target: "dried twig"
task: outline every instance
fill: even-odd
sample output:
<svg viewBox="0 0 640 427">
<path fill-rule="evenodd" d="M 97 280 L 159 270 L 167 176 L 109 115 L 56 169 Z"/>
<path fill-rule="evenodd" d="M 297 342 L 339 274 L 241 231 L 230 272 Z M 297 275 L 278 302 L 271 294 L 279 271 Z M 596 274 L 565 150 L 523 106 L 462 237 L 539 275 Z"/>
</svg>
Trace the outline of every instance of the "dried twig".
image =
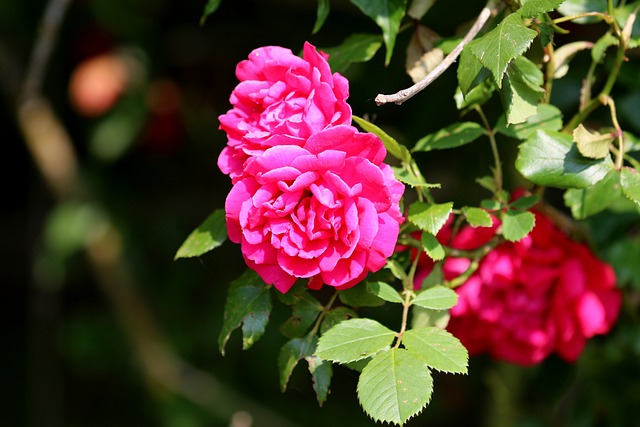
<svg viewBox="0 0 640 427">
<path fill-rule="evenodd" d="M 454 63 L 466 45 L 473 40 L 473 39 L 484 26 L 490 17 L 498 11 L 497 1 L 490 0 L 480 13 L 472 27 L 459 44 L 444 58 L 442 62 L 420 81 L 412 86 L 390 95 L 380 94 L 376 96 L 375 101 L 378 106 L 392 102 L 398 105 L 403 103 L 424 89 L 429 85 Z"/>
</svg>

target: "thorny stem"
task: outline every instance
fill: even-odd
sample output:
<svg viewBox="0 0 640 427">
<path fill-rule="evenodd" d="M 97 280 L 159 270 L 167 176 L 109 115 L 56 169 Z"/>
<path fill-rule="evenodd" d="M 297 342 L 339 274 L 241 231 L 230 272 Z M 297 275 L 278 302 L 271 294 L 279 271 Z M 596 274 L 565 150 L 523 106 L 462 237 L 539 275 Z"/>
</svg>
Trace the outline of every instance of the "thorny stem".
<svg viewBox="0 0 640 427">
<path fill-rule="evenodd" d="M 401 90 L 392 95 L 378 94 L 374 100 L 378 106 L 391 102 L 400 105 L 427 87 L 454 63 L 462 51 L 465 45 L 471 42 L 487 22 L 490 16 L 497 12 L 499 1 L 493 0 L 489 0 L 479 15 L 472 27 L 459 44 L 445 57 L 443 61 L 420 81 L 409 88 Z"/>
</svg>

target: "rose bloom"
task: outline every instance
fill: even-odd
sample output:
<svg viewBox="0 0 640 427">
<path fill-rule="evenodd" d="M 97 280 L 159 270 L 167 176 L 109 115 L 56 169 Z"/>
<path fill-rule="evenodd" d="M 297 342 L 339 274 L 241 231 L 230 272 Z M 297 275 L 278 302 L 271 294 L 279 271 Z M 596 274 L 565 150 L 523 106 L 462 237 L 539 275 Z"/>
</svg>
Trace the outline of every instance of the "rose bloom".
<svg viewBox="0 0 640 427">
<path fill-rule="evenodd" d="M 348 97 L 348 80 L 337 73 L 332 74 L 325 56 L 309 43 L 305 43 L 303 58 L 296 56 L 288 49 L 275 46 L 260 47 L 251 53 L 248 60 L 241 61 L 236 67 L 236 74 L 240 82 L 233 91 L 230 100 L 233 108 L 225 114 L 220 116 L 220 128 L 227 133 L 228 143 L 219 156 L 218 165 L 222 172 L 229 175 L 234 183 L 243 177 L 248 160 L 263 153 L 266 149 L 278 145 L 303 145 L 310 136 L 328 127 L 344 124 L 350 126 L 352 117 L 350 105 L 345 101 Z"/>
<path fill-rule="evenodd" d="M 372 134 L 359 132 L 351 126 L 335 126 L 313 135 L 302 145 L 279 145 L 266 149 L 263 154 L 248 164 L 245 176 L 235 184 L 226 199 L 225 208 L 229 239 L 241 245 L 242 253 L 249 267 L 255 270 L 267 284 L 272 284 L 283 293 L 287 292 L 298 278 L 307 278 L 311 288 L 318 288 L 325 284 L 343 289 L 353 286 L 371 272 L 381 269 L 394 251 L 402 218 L 398 205 L 404 191 L 404 185 L 395 179 L 391 167 L 383 163 L 386 151 L 380 139 Z"/>
<path fill-rule="evenodd" d="M 616 320 L 621 304 L 621 293 L 615 288 L 616 278 L 612 268 L 598 259 L 585 245 L 572 241 L 546 217 L 536 211 L 536 225 L 528 236 L 516 243 L 506 242 L 497 246 L 480 261 L 479 267 L 464 284 L 455 289 L 459 297 L 458 304 L 452 308 L 448 330 L 460 339 L 471 355 L 487 352 L 495 358 L 525 366 L 539 363 L 554 351 L 570 363 L 578 359 L 589 337 L 608 332 Z M 438 236 L 442 242 L 458 249 L 471 250 L 483 246 L 494 236 L 500 224 L 496 218 L 491 228 L 473 228 L 467 225 L 449 242 L 450 228 Z M 452 258 L 445 261 L 443 269 L 446 278 L 451 279 L 463 273 L 469 265 L 469 259 Z M 433 264 L 424 259 L 416 284 L 427 275 Z"/>
</svg>

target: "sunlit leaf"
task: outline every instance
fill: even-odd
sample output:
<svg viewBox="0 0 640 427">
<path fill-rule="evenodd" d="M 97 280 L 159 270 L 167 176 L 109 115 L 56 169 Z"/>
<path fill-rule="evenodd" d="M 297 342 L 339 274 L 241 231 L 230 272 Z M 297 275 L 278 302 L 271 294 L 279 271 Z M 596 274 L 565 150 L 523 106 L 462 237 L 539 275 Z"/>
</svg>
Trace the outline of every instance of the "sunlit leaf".
<svg viewBox="0 0 640 427">
<path fill-rule="evenodd" d="M 474 140 L 486 133 L 485 129 L 477 123 L 473 122 L 462 122 L 450 125 L 438 131 L 428 135 L 422 138 L 417 142 L 412 151 L 427 151 L 452 148 L 458 147 L 474 141 Z"/>
<path fill-rule="evenodd" d="M 505 18 L 493 29 L 481 37 L 471 42 L 466 48 L 477 58 L 480 63 L 490 71 L 497 86 L 501 89 L 503 77 L 510 62 L 518 56 L 523 54 L 528 48 L 533 40 L 538 35 L 536 31 L 526 27 L 523 22 L 520 14 L 511 14 Z"/>
<path fill-rule="evenodd" d="M 483 105 L 491 98 L 495 90 L 495 87 L 491 80 L 487 79 L 472 89 L 465 95 L 463 95 L 461 88 L 457 86 L 454 98 L 458 110 L 462 110 L 475 105 Z"/>
<path fill-rule="evenodd" d="M 406 162 L 410 161 L 411 155 L 408 149 L 403 145 L 398 142 L 384 131 L 374 124 L 356 116 L 351 117 L 361 128 L 367 132 L 371 132 L 380 138 L 388 152 L 398 159 Z"/>
<path fill-rule="evenodd" d="M 396 303 L 403 303 L 403 299 L 399 292 L 387 283 L 381 282 L 372 282 L 367 284 L 369 291 L 380 298 L 386 301 Z"/>
<path fill-rule="evenodd" d="M 538 104 L 537 114 L 528 117 L 524 123 L 512 124 L 507 127 L 505 117 L 501 116 L 496 124 L 495 131 L 514 138 L 523 140 L 528 138 L 535 134 L 537 130 L 541 130 L 560 131 L 563 125 L 562 120 L 562 112 L 555 106 L 548 104 Z"/>
<path fill-rule="evenodd" d="M 360 376 L 357 389 L 360 403 L 367 414 L 375 421 L 393 423 L 401 425 L 424 409 L 431 397 L 433 386 L 433 381 L 427 365 L 420 354 L 400 348 L 395 348 L 384 352 L 373 358 L 363 370 Z"/>
<path fill-rule="evenodd" d="M 506 121 L 510 124 L 514 124 L 526 122 L 528 118 L 538 113 L 538 105 L 544 94 L 543 89 L 532 82 L 527 78 L 513 62 L 508 67 L 507 72 L 503 80 L 503 86 L 500 92 L 506 115 Z"/>
<path fill-rule="evenodd" d="M 527 196 L 521 197 L 514 201 L 515 202 L 510 203 L 510 207 L 514 209 L 519 209 L 523 210 L 528 209 L 532 207 L 537 204 L 540 198 L 538 195 Z"/>
<path fill-rule="evenodd" d="M 328 61 L 331 67 L 334 72 L 343 73 L 352 63 L 369 61 L 376 53 L 382 45 L 382 38 L 380 35 L 366 34 L 361 34 L 352 34 L 348 37 L 339 46 L 328 48 L 324 48 L 321 50 L 329 55 Z"/>
<path fill-rule="evenodd" d="M 564 0 L 529 0 L 520 2 L 524 5 L 517 11 L 523 18 L 532 17 L 541 13 L 548 12 L 553 10 L 557 8 Z"/>
<path fill-rule="evenodd" d="M 447 287 L 440 285 L 434 286 L 418 293 L 412 301 L 412 304 L 425 308 L 437 310 L 446 310 L 456 305 L 458 300 L 458 296 L 455 291 Z"/>
<path fill-rule="evenodd" d="M 420 354 L 431 368 L 444 372 L 466 374 L 468 363 L 468 352 L 458 339 L 448 332 L 442 329 L 435 327 L 427 327 L 407 330 L 403 336 L 402 344 L 410 351 Z"/>
<path fill-rule="evenodd" d="M 535 215 L 529 211 L 509 210 L 502 216 L 502 234 L 506 240 L 513 242 L 518 241 L 527 236 L 535 226 Z"/>
<path fill-rule="evenodd" d="M 401 182 L 415 188 L 440 188 L 440 184 L 427 183 L 422 175 L 416 176 L 408 171 L 406 167 L 397 167 L 391 166 L 394 172 L 394 176 Z"/>
<path fill-rule="evenodd" d="M 559 79 L 565 76 L 569 69 L 569 63 L 579 51 L 592 48 L 594 43 L 586 41 L 576 41 L 560 46 L 554 53 L 554 78 Z"/>
<path fill-rule="evenodd" d="M 174 259 L 200 256 L 212 250 L 221 245 L 227 238 L 227 232 L 225 218 L 225 213 L 224 209 L 217 209 L 200 225 L 190 234 L 178 250 Z"/>
<path fill-rule="evenodd" d="M 606 209 L 615 201 L 622 196 L 622 189 L 620 185 L 620 173 L 612 169 L 604 178 L 593 185 L 583 189 L 569 189 L 564 194 L 564 199 L 565 205 L 569 207 L 574 218 L 577 219 L 584 219 Z"/>
<path fill-rule="evenodd" d="M 640 205 L 640 174 L 634 169 L 626 167 L 621 170 L 620 181 L 624 195 L 636 203 Z"/>
<path fill-rule="evenodd" d="M 440 204 L 429 204 L 422 202 L 415 202 L 409 206 L 408 219 L 422 230 L 428 231 L 435 236 L 445 224 L 453 208 L 453 203 L 451 202 Z"/>
<path fill-rule="evenodd" d="M 226 301 L 222 326 L 218 340 L 219 350 L 224 356 L 225 346 L 232 332 L 242 324 L 243 342 L 243 349 L 249 349 L 264 333 L 271 310 L 271 301 L 268 288 L 259 276 L 253 270 L 247 269 L 241 276 L 230 284 L 228 296 Z"/>
<path fill-rule="evenodd" d="M 493 222 L 490 214 L 485 210 L 481 208 L 473 207 L 463 207 L 462 212 L 471 227 L 491 227 Z"/>
<path fill-rule="evenodd" d="M 346 363 L 355 361 L 369 357 L 389 348 L 395 337 L 396 333 L 373 319 L 361 318 L 356 319 L 350 319 L 342 322 L 330 329 L 320 338 L 315 354 L 325 360 L 341 363 Z"/>
<path fill-rule="evenodd" d="M 614 138 L 608 134 L 603 135 L 596 133 L 589 132 L 581 123 L 573 130 L 573 140 L 576 142 L 578 149 L 583 156 L 594 159 L 602 159 L 609 156 L 609 148 Z"/>
<path fill-rule="evenodd" d="M 612 162 L 609 157 L 600 160 L 588 159 L 580 154 L 574 144 L 571 136 L 563 133 L 550 131 L 538 131 L 537 133 L 519 146 L 519 152 L 515 164 L 518 171 L 526 178 L 535 184 L 563 188 L 585 188 L 603 179 L 613 166 Z"/>
<path fill-rule="evenodd" d="M 407 0 L 351 0 L 351 3 L 355 4 L 363 13 L 373 19 L 382 30 L 384 42 L 387 50 L 385 58 L 385 64 L 389 64 L 395 44 L 397 34 L 402 20 L 405 14 Z"/>
<path fill-rule="evenodd" d="M 446 254 L 444 248 L 437 239 L 434 235 L 426 231 L 424 231 L 421 236 L 421 240 L 424 250 L 429 257 L 435 261 L 439 261 L 445 258 Z"/>
<path fill-rule="evenodd" d="M 459 86 L 464 97 L 466 97 L 471 90 L 491 77 L 491 73 L 470 51 L 467 45 L 463 50 L 459 58 L 459 65 L 457 69 L 457 74 Z"/>
</svg>

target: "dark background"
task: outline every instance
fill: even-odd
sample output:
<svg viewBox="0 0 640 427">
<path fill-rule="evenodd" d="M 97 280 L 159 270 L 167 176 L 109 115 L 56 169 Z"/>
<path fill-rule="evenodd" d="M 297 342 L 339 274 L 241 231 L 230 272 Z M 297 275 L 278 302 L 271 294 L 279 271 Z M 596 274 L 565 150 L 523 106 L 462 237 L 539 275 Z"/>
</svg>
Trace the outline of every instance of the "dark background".
<svg viewBox="0 0 640 427">
<path fill-rule="evenodd" d="M 4 100 L 0 108 L 1 171 L 0 234 L 2 325 L 0 426 L 242 426 L 242 410 L 250 410 L 256 426 L 284 426 L 276 417 L 284 417 L 299 426 L 373 426 L 355 399 L 356 373 L 336 366 L 329 401 L 319 409 L 309 377 L 302 364 L 294 373 L 286 393 L 279 392 L 276 356 L 285 339 L 276 329 L 289 314 L 275 299 L 270 329 L 249 351 L 241 351 L 240 333 L 233 334 L 224 357 L 218 352 L 217 341 L 228 284 L 245 269 L 238 247 L 229 242 L 198 259 L 173 261 L 174 254 L 187 235 L 215 209 L 222 207 L 231 182 L 216 167 L 216 159 L 226 140 L 216 118 L 230 108 L 228 98 L 236 82 L 234 66 L 257 47 L 273 44 L 300 51 L 305 40 L 321 48 L 335 46 L 353 32 L 378 33 L 377 26 L 346 0 L 332 1 L 329 19 L 317 35 L 310 34 L 315 21 L 316 1 L 285 0 L 227 0 L 201 27 L 202 0 L 79 0 L 72 2 L 62 23 L 59 38 L 43 81 L 42 91 L 68 133 L 78 159 L 82 190 L 63 202 L 54 197 L 28 151 L 17 123 L 15 91 L 25 72 L 46 2 L 34 0 L 0 2 L 0 63 Z M 523 369 L 479 357 L 471 360 L 469 377 L 435 374 L 435 395 L 427 410 L 408 425 L 450 426 L 638 425 L 637 409 L 640 405 L 638 313 L 622 314 L 624 326 L 618 326 L 609 339 L 593 339 L 580 362 L 573 366 L 553 357 L 538 367 Z M 454 70 L 447 71 L 434 85 L 403 106 L 375 107 L 373 97 L 411 85 L 404 71 L 404 50 L 411 34 L 400 34 L 390 67 L 383 66 L 383 49 L 367 64 L 355 64 L 347 70 L 354 114 L 368 117 L 406 144 L 459 119 L 452 96 L 456 83 Z M 122 51 L 133 60 L 137 76 L 111 108 L 97 116 L 87 116 L 70 102 L 70 78 L 81 63 L 97 55 Z M 474 203 L 488 195 L 472 182 L 475 177 L 490 173 L 491 155 L 487 141 L 450 152 L 417 156 L 428 182 L 443 182 L 443 189 L 433 193 L 441 201 L 453 200 L 459 205 Z M 469 0 L 450 2 L 442 0 L 427 15 L 422 22 L 443 36 L 456 35 L 456 28 L 474 18 L 484 2 Z M 105 225 L 104 218 L 117 230 L 118 256 L 112 277 L 100 270 L 86 249 L 88 237 Z M 577 71 L 556 85 L 559 105 L 568 112 L 575 110 L 580 79 L 589 63 L 578 58 Z M 601 242 L 612 241 L 618 232 L 638 218 L 596 218 Z M 630 106 L 638 99 L 638 66 L 632 64 L 621 80 L 626 82 L 621 91 Z M 521 183 L 512 166 L 516 148 L 512 141 L 500 140 L 510 187 Z M 638 132 L 637 111 L 629 107 L 623 123 Z M 501 109 L 495 99 L 487 110 L 494 121 Z M 550 200 L 561 200 L 558 193 L 550 192 Z M 600 28 L 589 27 L 596 38 Z M 154 105 L 153 92 L 161 98 Z"/>
</svg>

